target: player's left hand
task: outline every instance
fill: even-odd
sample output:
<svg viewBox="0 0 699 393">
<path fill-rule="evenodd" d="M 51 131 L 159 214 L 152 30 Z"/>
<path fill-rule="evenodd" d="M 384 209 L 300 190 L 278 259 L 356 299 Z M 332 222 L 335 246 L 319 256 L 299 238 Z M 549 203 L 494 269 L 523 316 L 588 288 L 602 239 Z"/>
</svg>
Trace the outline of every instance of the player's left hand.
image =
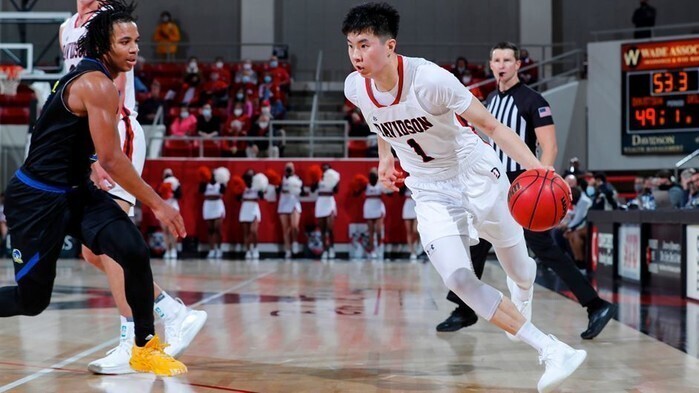
<svg viewBox="0 0 699 393">
<path fill-rule="evenodd" d="M 109 191 L 115 187 L 116 183 L 112 178 L 101 166 L 98 162 L 94 162 L 92 165 L 91 179 L 96 186 L 100 189 L 105 191 Z"/>
</svg>

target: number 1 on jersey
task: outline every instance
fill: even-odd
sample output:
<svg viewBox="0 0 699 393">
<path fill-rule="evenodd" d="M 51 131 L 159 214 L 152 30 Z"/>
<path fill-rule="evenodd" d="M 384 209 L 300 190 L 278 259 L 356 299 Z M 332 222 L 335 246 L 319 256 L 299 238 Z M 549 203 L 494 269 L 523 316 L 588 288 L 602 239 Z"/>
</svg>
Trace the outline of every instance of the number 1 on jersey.
<svg viewBox="0 0 699 393">
<path fill-rule="evenodd" d="M 430 156 L 426 155 L 426 154 L 420 145 L 413 138 L 407 140 L 408 145 L 420 156 L 425 163 L 434 160 L 434 158 Z"/>
</svg>

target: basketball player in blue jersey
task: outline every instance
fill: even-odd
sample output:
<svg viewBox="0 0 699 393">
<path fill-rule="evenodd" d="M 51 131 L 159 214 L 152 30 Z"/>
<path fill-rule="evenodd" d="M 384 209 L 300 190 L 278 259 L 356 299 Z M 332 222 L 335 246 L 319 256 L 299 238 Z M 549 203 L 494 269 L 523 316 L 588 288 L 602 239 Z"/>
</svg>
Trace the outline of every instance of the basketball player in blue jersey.
<svg viewBox="0 0 699 393">
<path fill-rule="evenodd" d="M 88 370 L 101 374 L 125 374 L 134 372 L 129 365 L 134 338 L 134 326 L 132 313 L 126 301 L 122 268 L 107 255 L 96 256 L 84 244 L 82 252 L 86 260 L 106 274 L 121 320 L 119 345 L 108 351 L 106 356 L 88 363 Z M 154 309 L 158 317 L 163 321 L 167 353 L 178 358 L 189 345 L 203 326 L 208 316 L 204 311 L 187 309 L 180 301 L 172 298 L 154 282 L 155 298 Z M 146 143 L 144 133 L 137 119 L 133 69 L 115 77 L 114 82 L 119 92 L 118 130 L 122 149 L 139 175 L 142 173 L 145 160 Z M 60 26 L 59 40 L 64 58 L 65 72 L 71 71 L 83 58 L 83 54 L 78 50 L 78 42 L 86 33 L 85 24 L 99 7 L 98 0 L 77 0 L 77 12 Z M 92 179 L 98 187 L 108 192 L 121 208 L 132 217 L 136 198 L 117 183 L 102 169 L 98 161 L 92 165 Z"/>
<path fill-rule="evenodd" d="M 165 347 L 155 334 L 152 309 L 153 297 L 153 282 L 147 247 L 139 231 L 120 207 L 104 192 L 96 188 L 90 180 L 91 155 L 97 154 L 105 171 L 128 191 L 154 210 L 154 214 L 177 236 L 186 236 L 182 216 L 159 197 L 140 177 L 121 149 L 115 114 L 119 112 L 119 94 L 113 82 L 114 77 L 133 68 L 138 54 L 138 30 L 132 14 L 135 7 L 120 0 L 103 0 L 87 24 L 85 33 L 78 43 L 78 49 L 86 57 L 54 86 L 34 129 L 28 157 L 9 183 L 7 190 L 7 216 L 13 243 L 13 257 L 17 286 L 0 288 L 0 316 L 27 315 L 31 316 L 40 314 L 49 304 L 56 272 L 56 264 L 66 233 L 76 237 L 98 255 L 106 254 L 123 267 L 127 302 L 133 312 L 135 339 L 129 365 L 137 372 L 151 372 L 164 376 L 181 374 L 187 371 L 185 366 L 164 352 Z"/>
<path fill-rule="evenodd" d="M 461 124 L 459 116 L 467 120 L 491 138 L 511 157 L 528 169 L 544 167 L 512 130 L 497 121 L 477 99 L 451 73 L 424 59 L 401 56 L 395 52 L 399 21 L 398 12 L 387 3 L 369 3 L 352 8 L 345 17 L 341 30 L 347 39 L 349 57 L 355 70 L 345 81 L 345 96 L 360 108 L 372 131 L 378 134 L 379 176 L 384 185 L 396 192 L 399 174 L 395 168 L 391 147 L 395 150 L 402 167 L 411 175 L 404 181 L 415 199 L 419 235 L 430 260 L 448 287 L 485 319 L 536 349 L 546 368 L 538 383 L 539 392 L 550 392 L 572 374 L 586 359 L 586 351 L 573 349 L 553 336 L 545 334 L 531 323 L 527 305 L 531 304 L 536 265 L 528 255 L 522 229 L 509 214 L 506 201 L 509 184 L 501 163 L 493 150 L 470 129 Z M 511 300 L 494 288 L 480 281 L 474 274 L 468 247 L 477 242 L 480 236 L 493 244 L 497 256 L 507 275 L 515 283 Z"/>
</svg>

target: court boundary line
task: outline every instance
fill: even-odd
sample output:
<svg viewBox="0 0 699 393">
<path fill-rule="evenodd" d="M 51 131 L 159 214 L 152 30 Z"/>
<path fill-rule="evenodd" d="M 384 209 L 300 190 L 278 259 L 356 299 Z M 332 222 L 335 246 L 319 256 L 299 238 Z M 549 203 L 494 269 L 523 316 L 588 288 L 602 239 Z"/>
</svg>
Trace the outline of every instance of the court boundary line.
<svg viewBox="0 0 699 393">
<path fill-rule="evenodd" d="M 120 338 L 112 339 L 90 348 L 70 357 L 22 378 L 4 385 L 0 387 L 0 393 L 5 392 L 54 372 L 66 366 L 84 358 L 102 349 L 116 344 Z M 275 270 L 263 273 L 239 283 L 235 285 L 190 305 L 187 307 L 196 307 L 221 297 L 230 292 L 245 286 L 264 277 L 277 272 L 277 268 Z"/>
</svg>

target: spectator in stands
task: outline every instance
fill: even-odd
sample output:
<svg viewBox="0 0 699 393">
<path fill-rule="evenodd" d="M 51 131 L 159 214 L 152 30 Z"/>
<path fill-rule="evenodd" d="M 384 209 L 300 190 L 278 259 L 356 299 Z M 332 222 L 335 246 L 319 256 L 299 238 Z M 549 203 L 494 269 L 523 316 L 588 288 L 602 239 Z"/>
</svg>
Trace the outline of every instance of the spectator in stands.
<svg viewBox="0 0 699 393">
<path fill-rule="evenodd" d="M 632 21 L 636 29 L 634 36 L 635 39 L 648 38 L 652 37 L 652 30 L 647 28 L 655 26 L 656 15 L 657 13 L 655 8 L 649 5 L 647 0 L 640 0 L 640 6 L 633 12 Z"/>
<path fill-rule="evenodd" d="M 689 189 L 692 182 L 692 176 L 698 172 L 693 168 L 687 168 L 680 173 L 680 184 L 684 192 L 682 203 L 682 208 L 686 205 L 689 199 L 690 192 Z"/>
<path fill-rule="evenodd" d="M 272 118 L 276 119 L 277 120 L 283 120 L 286 116 L 286 109 L 283 102 L 279 97 L 275 97 L 272 101 L 271 108 L 271 112 Z"/>
<path fill-rule="evenodd" d="M 187 105 L 196 103 L 199 101 L 200 87 L 202 75 L 201 71 L 198 65 L 198 61 L 196 57 L 191 57 L 187 66 L 183 80 L 184 80 L 183 88 L 181 92 L 181 97 L 180 102 Z"/>
<path fill-rule="evenodd" d="M 347 114 L 344 119 L 348 121 L 349 128 L 348 133 L 348 137 L 366 137 L 372 134 L 368 125 L 365 121 L 361 112 L 358 108 L 354 107 Z"/>
<path fill-rule="evenodd" d="M 219 136 L 221 129 L 221 119 L 217 116 L 213 114 L 212 106 L 209 104 L 205 104 L 201 110 L 201 114 L 197 118 L 197 134 L 205 138 L 210 138 Z"/>
<path fill-rule="evenodd" d="M 657 187 L 653 192 L 656 201 L 657 209 L 674 208 L 679 208 L 683 206 L 682 202 L 684 196 L 684 192 L 680 185 L 674 182 L 672 174 L 669 170 L 662 170 L 657 172 L 656 176 L 657 182 Z"/>
<path fill-rule="evenodd" d="M 171 60 L 175 58 L 181 38 L 180 30 L 177 24 L 173 20 L 170 13 L 167 11 L 163 11 L 160 16 L 160 20 L 153 35 L 153 39 L 156 43 L 156 53 L 160 59 Z"/>
<path fill-rule="evenodd" d="M 240 70 L 236 73 L 234 82 L 237 84 L 248 85 L 258 85 L 258 80 L 257 73 L 253 70 L 252 65 L 252 61 L 248 59 L 244 61 L 243 65 Z"/>
<path fill-rule="evenodd" d="M 164 105 L 164 101 L 161 95 L 161 84 L 157 79 L 151 83 L 150 91 L 142 102 L 139 102 L 138 109 L 138 115 L 137 119 L 140 124 L 152 124 L 158 111 L 158 108 Z"/>
<path fill-rule="evenodd" d="M 687 208 L 699 208 L 699 173 L 692 174 L 691 180 L 688 185 L 689 196 L 687 204 L 684 206 Z"/>
<path fill-rule="evenodd" d="M 455 64 L 452 70 L 452 72 L 457 79 L 466 85 L 468 84 L 464 81 L 465 75 L 466 77 L 468 71 L 469 78 L 471 77 L 471 73 L 468 69 L 468 62 L 466 58 L 461 56 L 457 58 Z M 468 82 L 470 83 L 470 78 Z"/>
<path fill-rule="evenodd" d="M 251 131 L 249 132 L 249 136 L 256 137 L 265 138 L 269 136 L 270 124 L 270 117 L 264 114 L 261 114 L 253 125 Z M 251 140 L 248 142 L 248 146 L 246 150 L 246 156 L 250 158 L 256 158 L 260 152 L 266 152 L 269 147 L 269 142 L 268 138 L 263 140 Z"/>
<path fill-rule="evenodd" d="M 148 79 L 146 74 L 144 73 L 143 68 L 146 61 L 144 57 L 138 55 L 137 61 L 134 67 L 134 88 L 136 93 L 146 93 L 149 91 L 148 84 Z"/>
<path fill-rule="evenodd" d="M 197 125 L 197 118 L 195 112 L 195 107 L 182 105 L 180 108 L 179 117 L 175 118 L 171 124 L 170 123 L 169 135 L 182 137 L 187 136 L 194 136 Z"/>
<path fill-rule="evenodd" d="M 281 91 L 288 94 L 290 87 L 291 79 L 289 74 L 285 68 L 281 66 L 276 56 L 272 56 L 269 61 L 268 66 L 268 71 L 272 77 L 275 84 L 277 86 L 281 89 Z"/>
<path fill-rule="evenodd" d="M 218 69 L 213 69 L 209 74 L 209 79 L 202 85 L 201 100 L 205 102 L 211 100 L 217 106 L 225 106 L 228 100 L 228 92 L 229 84 L 221 79 L 220 72 Z"/>
<path fill-rule="evenodd" d="M 211 71 L 212 72 L 216 71 L 219 75 L 219 79 L 227 84 L 231 84 L 231 75 L 230 71 L 226 66 L 223 57 L 219 56 L 214 60 L 214 65 Z"/>
<path fill-rule="evenodd" d="M 272 76 L 267 72 L 263 75 L 262 83 L 259 84 L 258 91 L 258 96 L 260 101 L 270 101 L 272 97 L 273 97 L 279 94 L 279 88 L 274 84 Z"/>
<path fill-rule="evenodd" d="M 594 186 L 595 190 L 594 194 L 593 203 L 591 209 L 596 210 L 614 210 L 618 209 L 617 192 L 611 184 L 607 183 L 607 179 L 605 173 L 599 172 L 594 175 Z"/>
<path fill-rule="evenodd" d="M 245 138 L 248 134 L 251 128 L 252 124 L 250 117 L 243 111 L 243 102 L 236 102 L 235 106 L 232 112 L 227 118 L 223 127 L 223 136 L 230 137 L 235 137 L 236 139 L 223 141 L 223 155 L 229 157 L 245 157 L 247 144 Z"/>
<path fill-rule="evenodd" d="M 199 80 L 201 80 L 202 74 L 201 70 L 199 66 L 198 58 L 195 56 L 191 56 L 188 61 L 184 76 L 184 82 L 190 85 L 195 77 Z"/>
<path fill-rule="evenodd" d="M 529 85 L 538 82 L 538 67 L 534 67 L 522 71 L 521 69 L 526 67 L 531 66 L 537 62 L 530 58 L 528 50 L 524 49 L 521 49 L 520 54 L 520 60 L 521 62 L 520 71 L 518 74 L 520 80 L 525 84 Z"/>
<path fill-rule="evenodd" d="M 585 249 L 587 230 L 587 214 L 592 205 L 592 201 L 582 191 L 578 186 L 571 189 L 572 197 L 572 204 L 573 216 L 567 224 L 563 231 L 563 235 L 568 242 L 573 255 L 575 262 L 578 267 L 585 267 Z"/>
</svg>

